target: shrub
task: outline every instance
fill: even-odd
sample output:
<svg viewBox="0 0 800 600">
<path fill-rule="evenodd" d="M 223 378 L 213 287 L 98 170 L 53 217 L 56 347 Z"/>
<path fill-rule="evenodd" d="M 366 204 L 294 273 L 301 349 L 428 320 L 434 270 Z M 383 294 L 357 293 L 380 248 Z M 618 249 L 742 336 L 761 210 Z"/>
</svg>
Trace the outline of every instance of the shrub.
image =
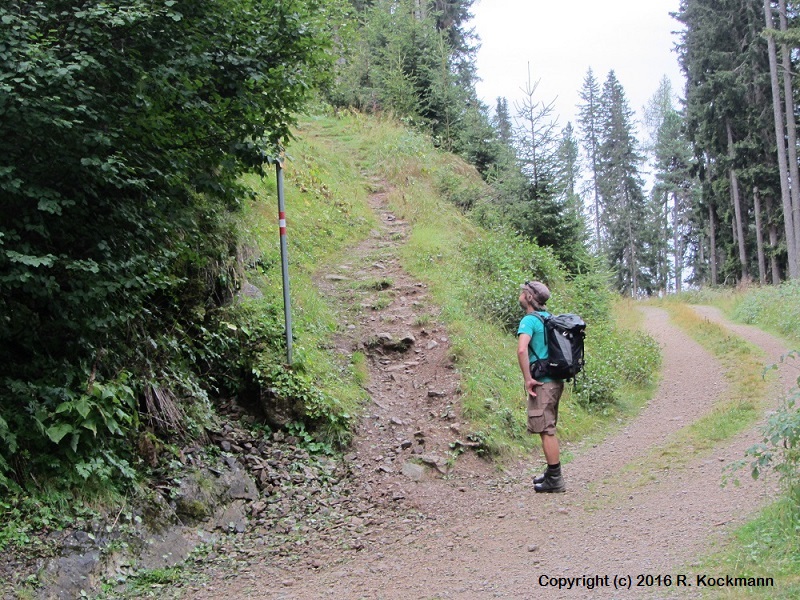
<svg viewBox="0 0 800 600">
<path fill-rule="evenodd" d="M 789 498 L 793 501 L 797 509 L 800 510 L 800 405 L 800 377 L 798 377 L 796 386 L 784 400 L 778 409 L 770 416 L 762 430 L 763 442 L 753 446 L 746 451 L 746 456 L 750 457 L 752 478 L 757 479 L 765 470 L 772 469 L 777 472 Z M 782 362 L 789 358 L 797 359 L 800 353 L 793 352 L 781 358 Z"/>
<path fill-rule="evenodd" d="M 472 299 L 475 310 L 487 318 L 498 323 L 511 333 L 515 333 L 520 320 L 519 293 L 521 284 L 528 280 L 540 280 L 555 288 L 563 283 L 563 276 L 551 251 L 539 247 L 509 230 L 499 228 L 488 232 L 481 237 L 464 244 L 463 250 L 465 266 L 473 275 L 468 293 Z"/>
<path fill-rule="evenodd" d="M 759 325 L 793 340 L 800 341 L 800 281 L 787 281 L 778 286 L 769 286 L 755 289 L 745 295 L 733 311 L 733 318 L 746 323 Z"/>
</svg>

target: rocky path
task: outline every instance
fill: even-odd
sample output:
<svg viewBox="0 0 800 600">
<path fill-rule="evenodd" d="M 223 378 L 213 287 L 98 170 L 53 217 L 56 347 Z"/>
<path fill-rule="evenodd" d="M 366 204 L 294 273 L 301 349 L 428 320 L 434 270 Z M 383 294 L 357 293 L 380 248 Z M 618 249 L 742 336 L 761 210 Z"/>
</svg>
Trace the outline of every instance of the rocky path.
<svg viewBox="0 0 800 600">
<path fill-rule="evenodd" d="M 569 491 L 560 495 L 536 495 L 529 478 L 542 464 L 538 456 L 501 474 L 468 453 L 453 464 L 448 454 L 452 444 L 464 443 L 458 398 L 458 378 L 449 360 L 447 331 L 438 323 L 424 285 L 411 279 L 399 266 L 395 252 L 406 235 L 406 226 L 387 210 L 383 193 L 371 198 L 383 227 L 352 252 L 349 260 L 320 277 L 322 289 L 341 303 L 346 320 L 336 345 L 342 353 L 363 352 L 369 374 L 366 386 L 372 398 L 348 461 L 353 465 L 355 494 L 371 506 L 359 519 L 357 542 L 334 552 L 320 550 L 313 565 L 280 566 L 256 557 L 246 579 L 216 580 L 189 595 L 194 598 L 377 599 L 412 598 L 550 598 L 691 597 L 697 588 L 674 588 L 682 574 L 690 584 L 697 573 L 696 557 L 723 543 L 734 528 L 775 495 L 774 482 L 744 479 L 741 487 L 721 487 L 722 469 L 757 439 L 754 431 L 748 431 L 708 455 L 694 456 L 687 463 L 636 479 L 620 476 L 626 465 L 639 466 L 672 434 L 708 412 L 727 392 L 716 360 L 669 321 L 665 312 L 647 307 L 646 328 L 661 343 L 664 359 L 662 384 L 655 396 L 637 418 L 595 446 L 575 449 L 576 458 L 563 468 Z M 725 325 L 763 349 L 773 363 L 786 350 L 779 341 L 753 328 Z M 783 366 L 773 394 L 790 387 L 797 374 Z M 570 592 L 553 586 L 558 578 L 582 578 Z M 614 589 L 614 577 L 630 578 L 633 590 Z M 702 307 L 704 317 L 722 321 L 721 315 Z"/>
</svg>

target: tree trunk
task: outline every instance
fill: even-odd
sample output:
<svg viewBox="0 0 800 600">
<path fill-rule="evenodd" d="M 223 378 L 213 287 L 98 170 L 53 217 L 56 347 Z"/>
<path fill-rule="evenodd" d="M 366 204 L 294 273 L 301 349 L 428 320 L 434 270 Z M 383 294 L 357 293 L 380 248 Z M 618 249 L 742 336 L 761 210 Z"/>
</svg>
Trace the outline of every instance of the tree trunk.
<svg viewBox="0 0 800 600">
<path fill-rule="evenodd" d="M 735 230 L 738 246 L 742 282 L 748 278 L 747 267 L 747 261 L 743 222 L 742 208 L 737 176 L 732 164 L 735 156 L 733 140 L 732 130 L 729 120 L 726 123 L 728 142 L 728 154 L 731 164 L 729 168 L 731 188 L 731 197 L 734 209 L 735 225 Z"/>
<path fill-rule="evenodd" d="M 781 49 L 786 125 L 790 183 L 793 227 L 795 246 L 795 260 L 800 263 L 800 170 L 798 166 L 797 149 L 797 138 L 794 108 L 794 101 L 791 77 L 791 65 L 789 49 L 786 43 L 781 43 Z M 779 0 L 779 17 L 780 31 L 786 32 L 788 28 L 786 12 L 786 0 Z M 797 277 L 800 277 L 800 264 L 796 264 Z"/>
<path fill-rule="evenodd" d="M 712 204 L 709 204 L 709 259 L 711 267 L 711 284 L 715 286 L 718 284 L 717 257 L 716 244 L 716 222 L 715 215 Z"/>
<path fill-rule="evenodd" d="M 759 281 L 761 285 L 766 285 L 766 265 L 763 240 L 761 217 L 761 210 L 759 192 L 758 188 L 754 186 L 753 191 L 754 206 L 756 229 L 757 250 L 759 274 Z"/>
<path fill-rule="evenodd" d="M 780 178 L 782 204 L 784 216 L 784 228 L 787 248 L 789 277 L 793 279 L 798 277 L 797 249 L 794 231 L 791 195 L 789 180 L 783 113 L 781 105 L 775 38 L 768 32 L 767 38 L 773 103 L 773 111 Z M 771 5 L 770 0 L 764 0 L 764 11 L 767 30 L 774 29 Z"/>
<path fill-rule="evenodd" d="M 421 21 L 425 18 L 426 14 L 426 6 L 424 0 L 415 0 L 414 5 L 414 16 L 417 21 Z"/>
<path fill-rule="evenodd" d="M 770 250 L 770 267 L 772 278 L 772 284 L 777 286 L 780 282 L 780 270 L 776 254 L 778 242 L 778 234 L 777 227 L 772 217 L 773 213 L 773 203 L 771 195 L 767 195 L 765 201 L 768 226 L 768 231 Z"/>
<path fill-rule="evenodd" d="M 673 225 L 673 241 L 674 253 L 675 275 L 675 291 L 678 295 L 682 290 L 682 266 L 683 254 L 681 230 L 679 219 L 679 206 L 680 202 L 678 193 L 673 193 L 673 213 L 672 217 Z"/>
</svg>

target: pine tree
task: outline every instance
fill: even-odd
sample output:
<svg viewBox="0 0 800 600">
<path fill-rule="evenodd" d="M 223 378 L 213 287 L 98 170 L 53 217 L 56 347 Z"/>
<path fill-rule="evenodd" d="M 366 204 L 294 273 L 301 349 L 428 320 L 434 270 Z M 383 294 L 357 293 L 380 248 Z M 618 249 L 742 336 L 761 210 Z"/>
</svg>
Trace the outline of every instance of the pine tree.
<svg viewBox="0 0 800 600">
<path fill-rule="evenodd" d="M 653 189 L 653 198 L 659 200 L 663 208 L 661 212 L 669 224 L 669 228 L 664 230 L 663 242 L 672 239 L 671 253 L 674 272 L 674 290 L 679 293 L 682 288 L 686 243 L 690 236 L 691 203 L 695 196 L 696 185 L 692 170 L 694 165 L 691 152 L 691 146 L 686 138 L 683 116 L 669 104 L 660 119 L 660 124 L 656 133 L 654 147 L 654 161 L 656 182 Z"/>
<path fill-rule="evenodd" d="M 685 25 L 679 46 L 679 59 L 687 79 L 686 116 L 687 134 L 693 145 L 696 164 L 702 179 L 702 194 L 695 214 L 703 218 L 709 243 L 705 253 L 708 269 L 698 268 L 711 274 L 710 283 L 717 283 L 719 277 L 729 281 L 745 278 L 758 267 L 760 278 L 764 270 L 764 227 L 772 238 L 775 217 L 769 209 L 783 180 L 784 240 L 774 240 L 774 257 L 792 273 L 792 243 L 793 223 L 786 219 L 792 210 L 789 186 L 787 159 L 777 160 L 777 154 L 786 148 L 785 130 L 776 128 L 770 105 L 770 60 L 773 64 L 775 94 L 780 94 L 780 85 L 777 79 L 777 57 L 773 42 L 763 36 L 765 19 L 771 17 L 771 5 L 760 0 L 683 0 L 676 18 Z M 782 113 L 781 102 L 777 96 L 773 108 Z M 780 244 L 790 254 L 788 258 L 776 249 Z M 762 220 L 762 198 L 767 208 L 766 218 Z M 778 166 L 786 172 L 781 176 Z"/>
<path fill-rule="evenodd" d="M 600 102 L 600 86 L 594 76 L 593 71 L 589 67 L 580 94 L 583 103 L 579 105 L 579 113 L 578 124 L 583 146 L 590 172 L 590 195 L 592 203 L 590 209 L 594 222 L 595 249 L 601 251 L 603 237 L 601 228 L 602 218 L 602 210 L 598 176 L 599 172 L 598 155 L 599 142 L 598 137 Z"/>
<path fill-rule="evenodd" d="M 513 127 L 508 107 L 508 102 L 506 98 L 502 97 L 497 97 L 495 112 L 493 124 L 497 132 L 498 138 L 510 147 L 513 143 Z"/>
<path fill-rule="evenodd" d="M 540 81 L 532 81 L 529 66 L 528 73 L 528 79 L 522 90 L 524 94 L 523 100 L 516 104 L 518 126 L 515 133 L 515 141 L 517 149 L 517 155 L 523 166 L 524 171 L 531 181 L 534 189 L 545 186 L 552 181 L 555 159 L 555 152 L 557 144 L 556 133 L 557 123 L 553 116 L 554 108 L 554 100 L 547 104 L 537 99 L 536 94 Z"/>
<path fill-rule="evenodd" d="M 652 273 L 654 269 L 644 255 L 648 226 L 643 184 L 639 171 L 642 158 L 638 152 L 634 129 L 633 115 L 622 87 L 612 69 L 605 81 L 599 104 L 598 153 L 598 185 L 601 201 L 604 207 L 603 225 L 607 235 L 605 252 L 610 265 L 616 273 L 616 285 L 621 292 L 637 297 L 641 292 L 651 292 L 653 288 Z"/>
</svg>

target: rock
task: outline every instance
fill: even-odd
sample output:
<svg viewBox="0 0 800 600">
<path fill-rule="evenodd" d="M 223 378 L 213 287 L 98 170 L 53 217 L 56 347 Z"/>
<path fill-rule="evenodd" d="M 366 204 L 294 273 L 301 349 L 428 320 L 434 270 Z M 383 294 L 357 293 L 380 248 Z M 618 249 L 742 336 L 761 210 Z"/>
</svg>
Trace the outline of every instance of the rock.
<svg viewBox="0 0 800 600">
<path fill-rule="evenodd" d="M 81 598 L 81 591 L 94 589 L 98 584 L 102 576 L 102 566 L 99 550 L 84 553 L 72 554 L 51 560 L 39 573 L 39 582 L 42 588 L 38 597 L 52 599 L 60 599 Z"/>
<path fill-rule="evenodd" d="M 137 567 L 148 570 L 168 568 L 181 563 L 186 560 L 192 551 L 199 545 L 200 541 L 192 528 L 178 528 L 169 530 L 160 535 L 149 537 L 145 542 L 144 548 L 138 560 Z"/>
<path fill-rule="evenodd" d="M 242 285 L 238 295 L 244 297 L 254 299 L 258 299 L 263 298 L 264 294 L 258 287 L 249 282 L 245 281 Z"/>
<path fill-rule="evenodd" d="M 432 466 L 441 474 L 445 475 L 449 473 L 449 468 L 446 460 L 440 456 L 431 454 L 428 454 L 419 456 L 421 461 Z"/>
<path fill-rule="evenodd" d="M 410 334 L 404 334 L 399 340 L 395 339 L 392 335 L 386 332 L 382 332 L 376 335 L 374 345 L 378 345 L 384 349 L 389 351 L 406 352 L 415 342 L 415 338 Z"/>
<path fill-rule="evenodd" d="M 402 474 L 414 481 L 420 481 L 423 477 L 425 472 L 425 468 L 418 464 L 411 462 L 407 462 L 403 464 L 402 470 Z"/>
<path fill-rule="evenodd" d="M 259 497 L 258 490 L 254 481 L 244 470 L 237 470 L 223 476 L 223 481 L 228 487 L 227 493 L 230 498 L 235 500 L 240 499 L 252 501 L 256 501 Z"/>
<path fill-rule="evenodd" d="M 240 499 L 221 510 L 214 518 L 214 527 L 226 531 L 242 533 L 246 530 L 247 520 L 245 514 L 245 502 Z"/>
<path fill-rule="evenodd" d="M 268 425 L 274 428 L 281 428 L 286 427 L 290 422 L 301 422 L 305 415 L 305 410 L 302 402 L 300 399 L 281 396 L 274 388 L 264 388 L 259 391 L 257 402 Z"/>
<path fill-rule="evenodd" d="M 442 391 L 432 390 L 428 390 L 427 395 L 428 397 L 433 398 L 438 397 L 442 397 L 446 396 L 446 393 Z"/>
</svg>

